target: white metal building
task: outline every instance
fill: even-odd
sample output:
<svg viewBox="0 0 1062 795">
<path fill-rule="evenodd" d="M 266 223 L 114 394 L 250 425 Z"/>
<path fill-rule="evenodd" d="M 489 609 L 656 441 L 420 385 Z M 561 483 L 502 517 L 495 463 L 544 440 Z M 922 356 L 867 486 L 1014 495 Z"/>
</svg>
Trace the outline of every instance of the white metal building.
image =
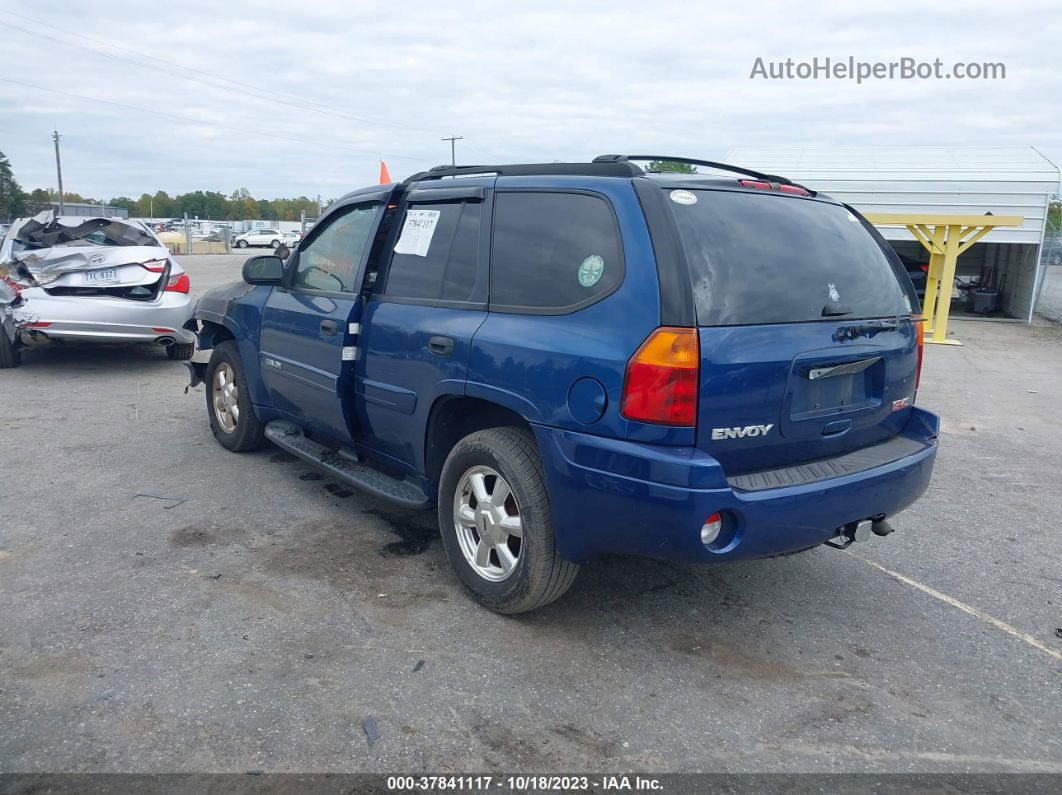
<svg viewBox="0 0 1062 795">
<path fill-rule="evenodd" d="M 957 273 L 960 278 L 977 277 L 986 266 L 992 268 L 996 279 L 1006 278 L 1002 291 L 1002 309 L 1008 315 L 1030 321 L 1042 278 L 1039 253 L 1043 241 L 1049 198 L 1059 192 L 1060 169 L 1033 147 L 890 147 L 821 149 L 740 147 L 730 150 L 724 162 L 787 177 L 866 212 L 957 213 L 976 215 L 1021 215 L 1026 220 L 1021 228 L 996 228 L 959 258 Z M 928 254 L 904 227 L 880 227 L 880 231 L 900 254 L 928 261 Z"/>
</svg>

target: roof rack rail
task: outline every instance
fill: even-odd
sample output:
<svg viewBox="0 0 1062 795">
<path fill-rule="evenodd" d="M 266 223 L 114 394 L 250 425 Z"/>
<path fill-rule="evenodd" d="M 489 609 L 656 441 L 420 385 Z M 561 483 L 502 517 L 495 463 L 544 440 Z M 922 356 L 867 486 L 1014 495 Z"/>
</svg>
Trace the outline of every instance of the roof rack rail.
<svg viewBox="0 0 1062 795">
<path fill-rule="evenodd" d="M 593 163 L 619 163 L 633 160 L 646 161 L 664 161 L 709 167 L 740 174 L 766 181 L 786 185 L 792 185 L 811 191 L 803 186 L 797 184 L 785 177 L 760 172 L 728 164 L 712 161 L 675 156 L 657 155 L 602 155 L 594 158 Z"/>
<path fill-rule="evenodd" d="M 440 179 L 445 177 L 484 174 L 496 174 L 500 176 L 559 175 L 622 177 L 642 176 L 644 172 L 639 166 L 625 161 L 596 161 L 589 163 L 551 163 L 529 164 L 477 165 L 460 166 L 440 165 L 407 177 L 401 184 L 407 185 L 413 182 L 431 179 Z"/>
</svg>

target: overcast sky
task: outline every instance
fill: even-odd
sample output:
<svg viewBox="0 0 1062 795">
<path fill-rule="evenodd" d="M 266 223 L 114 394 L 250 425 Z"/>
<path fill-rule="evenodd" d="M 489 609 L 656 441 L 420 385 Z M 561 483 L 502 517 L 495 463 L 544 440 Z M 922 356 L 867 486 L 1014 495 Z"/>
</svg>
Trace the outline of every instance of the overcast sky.
<svg viewBox="0 0 1062 795">
<path fill-rule="evenodd" d="M 458 135 L 458 163 L 582 160 L 607 152 L 656 151 L 719 159 L 733 146 L 1032 145 L 1062 164 L 1062 92 L 1060 88 L 1062 17 L 1057 2 L 913 2 L 847 1 L 826 12 L 798 2 L 713 4 L 692 2 L 468 2 L 266 2 L 222 4 L 190 1 L 164 4 L 8 0 L 0 3 L 0 145 L 24 188 L 55 186 L 52 128 L 61 132 L 65 189 L 96 197 L 248 188 L 255 197 L 335 195 L 376 180 L 381 156 L 395 178 L 450 160 L 446 135 Z M 870 61 L 894 60 L 1004 62 L 1006 80 L 768 81 L 748 78 L 755 61 L 808 60 L 813 57 Z"/>
</svg>

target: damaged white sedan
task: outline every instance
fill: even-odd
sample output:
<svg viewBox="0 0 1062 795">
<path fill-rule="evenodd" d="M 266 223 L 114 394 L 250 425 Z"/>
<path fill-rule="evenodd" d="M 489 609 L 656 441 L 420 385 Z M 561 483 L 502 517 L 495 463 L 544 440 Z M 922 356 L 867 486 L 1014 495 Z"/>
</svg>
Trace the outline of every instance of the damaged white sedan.
<svg viewBox="0 0 1062 795">
<path fill-rule="evenodd" d="M 22 347 L 66 340 L 118 343 L 149 342 L 164 346 L 170 360 L 190 359 L 194 352 L 195 334 L 189 329 L 192 307 L 189 278 L 152 231 L 137 221 L 110 218 L 58 217 L 51 211 L 15 221 L 0 244 L 0 369 L 19 365 Z"/>
</svg>

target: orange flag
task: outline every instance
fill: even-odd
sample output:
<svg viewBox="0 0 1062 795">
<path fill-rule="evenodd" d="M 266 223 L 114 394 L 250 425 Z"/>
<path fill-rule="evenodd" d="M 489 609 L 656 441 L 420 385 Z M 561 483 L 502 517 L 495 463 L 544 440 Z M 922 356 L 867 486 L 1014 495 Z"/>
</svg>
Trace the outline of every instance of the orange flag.
<svg viewBox="0 0 1062 795">
<path fill-rule="evenodd" d="M 388 184 L 392 182 L 390 175 L 385 162 L 381 160 L 380 163 L 380 184 Z"/>
</svg>

